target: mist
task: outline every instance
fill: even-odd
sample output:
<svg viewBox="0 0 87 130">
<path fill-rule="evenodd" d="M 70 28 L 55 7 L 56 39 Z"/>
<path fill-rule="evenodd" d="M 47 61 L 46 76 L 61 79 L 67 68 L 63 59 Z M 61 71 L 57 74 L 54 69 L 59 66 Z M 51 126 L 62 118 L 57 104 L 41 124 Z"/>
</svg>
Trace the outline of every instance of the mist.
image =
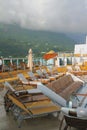
<svg viewBox="0 0 87 130">
<path fill-rule="evenodd" d="M 17 24 L 22 27 L 25 28 L 36 30 L 42 30 L 60 32 L 81 32 L 86 33 L 87 31 L 87 0 L 31 0 L 0 0 L 0 22 L 5 23 Z"/>
</svg>

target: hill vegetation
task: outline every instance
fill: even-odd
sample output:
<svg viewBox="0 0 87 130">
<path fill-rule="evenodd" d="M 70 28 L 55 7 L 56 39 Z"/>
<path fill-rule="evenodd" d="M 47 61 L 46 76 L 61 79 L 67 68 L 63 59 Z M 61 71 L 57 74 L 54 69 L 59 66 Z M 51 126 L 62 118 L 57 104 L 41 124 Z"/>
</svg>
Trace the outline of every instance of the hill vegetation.
<svg viewBox="0 0 87 130">
<path fill-rule="evenodd" d="M 24 29 L 16 25 L 10 25 L 4 24 L 0 24 L 0 56 L 9 57 L 7 56 L 19 57 L 26 56 L 28 52 L 29 48 L 32 48 L 33 52 L 36 56 L 39 56 L 43 55 L 44 52 L 49 52 L 47 51 L 53 50 L 57 52 L 60 51 L 73 51 L 75 42 L 66 35 L 61 33 L 49 32 L 43 31 L 39 31 Z"/>
</svg>

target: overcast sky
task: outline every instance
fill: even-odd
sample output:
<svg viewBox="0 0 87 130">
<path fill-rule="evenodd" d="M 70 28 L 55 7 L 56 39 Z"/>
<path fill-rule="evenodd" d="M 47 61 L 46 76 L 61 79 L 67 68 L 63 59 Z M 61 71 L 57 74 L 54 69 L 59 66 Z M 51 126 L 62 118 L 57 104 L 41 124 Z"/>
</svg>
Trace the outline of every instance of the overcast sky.
<svg viewBox="0 0 87 130">
<path fill-rule="evenodd" d="M 87 0 L 0 0 L 0 20 L 1 22 L 10 23 L 16 23 L 23 27 L 25 27 L 31 29 L 44 30 L 48 30 L 62 32 L 87 32 Z"/>
</svg>

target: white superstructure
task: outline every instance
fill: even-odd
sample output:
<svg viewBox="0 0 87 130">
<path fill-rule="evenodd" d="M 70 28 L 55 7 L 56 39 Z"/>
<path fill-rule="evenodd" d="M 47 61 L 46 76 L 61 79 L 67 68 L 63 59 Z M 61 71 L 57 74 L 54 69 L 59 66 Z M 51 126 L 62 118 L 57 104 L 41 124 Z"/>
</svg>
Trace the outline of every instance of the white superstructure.
<svg viewBox="0 0 87 130">
<path fill-rule="evenodd" d="M 75 45 L 74 54 L 78 56 L 86 56 L 87 54 L 87 35 L 86 38 L 86 44 L 77 44 Z"/>
</svg>

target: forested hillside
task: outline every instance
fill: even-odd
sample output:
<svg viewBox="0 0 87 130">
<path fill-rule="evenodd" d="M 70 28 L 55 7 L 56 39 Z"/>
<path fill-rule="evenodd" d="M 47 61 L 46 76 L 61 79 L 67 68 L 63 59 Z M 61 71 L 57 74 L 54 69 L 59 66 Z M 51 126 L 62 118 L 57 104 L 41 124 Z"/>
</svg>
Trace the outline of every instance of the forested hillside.
<svg viewBox="0 0 87 130">
<path fill-rule="evenodd" d="M 53 50 L 57 52 L 60 51 L 73 51 L 75 42 L 71 39 L 65 34 L 61 33 L 49 32 L 43 31 L 39 31 L 24 29 L 16 25 L 10 25 L 4 24 L 0 24 L 0 56 L 2 56 L 6 57 L 11 55 L 12 56 L 17 57 L 17 56 L 19 57 L 26 56 L 28 52 L 29 48 L 32 48 L 33 52 L 36 56 L 39 56 L 43 54 L 43 52 L 47 52 L 51 50 Z"/>
</svg>

